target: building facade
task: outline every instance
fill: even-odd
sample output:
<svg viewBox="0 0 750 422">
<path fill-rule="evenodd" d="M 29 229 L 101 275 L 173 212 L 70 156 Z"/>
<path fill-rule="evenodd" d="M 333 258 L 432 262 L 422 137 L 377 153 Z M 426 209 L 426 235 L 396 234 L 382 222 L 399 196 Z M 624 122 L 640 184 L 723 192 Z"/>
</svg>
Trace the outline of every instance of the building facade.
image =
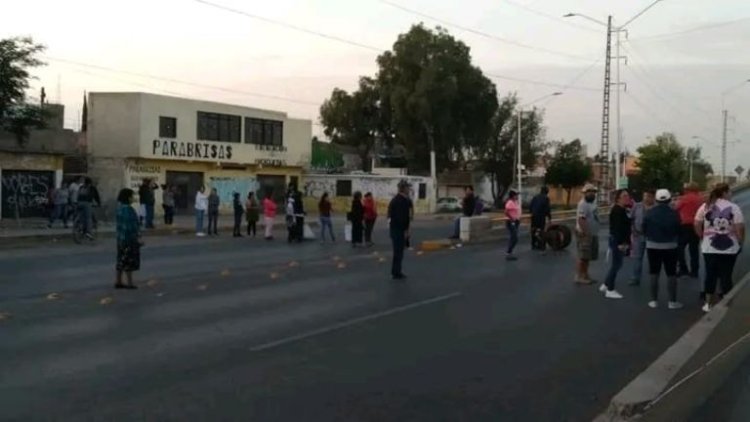
<svg viewBox="0 0 750 422">
<path fill-rule="evenodd" d="M 175 187 L 176 212 L 193 212 L 195 193 L 201 187 L 218 189 L 223 209 L 231 209 L 232 192 L 239 192 L 243 199 L 252 191 L 260 195 L 270 192 L 278 199 L 282 197 L 289 183 L 299 183 L 304 168 L 309 165 L 311 154 L 312 121 L 288 118 L 286 113 L 204 101 L 141 93 L 89 93 L 89 104 L 87 143 L 90 174 L 98 185 L 105 206 L 114 207 L 118 190 L 126 186 L 136 191 L 144 179 L 150 179 L 161 186 L 167 185 Z M 157 211 L 161 203 L 161 194 L 156 191 Z"/>
<path fill-rule="evenodd" d="M 44 103 L 44 107 L 48 115 L 44 129 L 31 129 L 28 138 L 20 143 L 14 134 L 0 131 L 0 219 L 31 218 L 45 217 L 48 213 L 48 200 L 50 191 L 55 187 L 59 187 L 63 179 L 63 164 L 66 157 L 75 153 L 77 135 L 74 131 L 63 128 L 64 106 Z"/>
<path fill-rule="evenodd" d="M 324 193 L 328 193 L 335 213 L 344 214 L 350 210 L 354 192 L 372 193 L 380 215 L 385 219 L 390 201 L 398 192 L 398 185 L 400 181 L 407 180 L 412 186 L 410 195 L 412 199 L 416 213 L 427 213 L 431 212 L 433 201 L 429 197 L 432 190 L 432 179 L 428 177 L 392 175 L 360 174 L 306 174 L 301 190 L 305 198 L 305 208 L 308 213 L 315 213 L 320 199 Z"/>
</svg>

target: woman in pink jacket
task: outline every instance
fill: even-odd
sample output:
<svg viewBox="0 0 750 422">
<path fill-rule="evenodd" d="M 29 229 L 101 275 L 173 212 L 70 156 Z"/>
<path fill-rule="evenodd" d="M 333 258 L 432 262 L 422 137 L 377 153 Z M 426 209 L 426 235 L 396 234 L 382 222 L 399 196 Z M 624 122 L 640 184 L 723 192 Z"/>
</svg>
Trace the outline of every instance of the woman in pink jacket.
<svg viewBox="0 0 750 422">
<path fill-rule="evenodd" d="M 272 232 L 277 211 L 277 206 L 275 202 L 272 197 L 272 192 L 268 191 L 263 202 L 264 223 L 265 227 L 265 240 L 273 240 Z"/>
</svg>

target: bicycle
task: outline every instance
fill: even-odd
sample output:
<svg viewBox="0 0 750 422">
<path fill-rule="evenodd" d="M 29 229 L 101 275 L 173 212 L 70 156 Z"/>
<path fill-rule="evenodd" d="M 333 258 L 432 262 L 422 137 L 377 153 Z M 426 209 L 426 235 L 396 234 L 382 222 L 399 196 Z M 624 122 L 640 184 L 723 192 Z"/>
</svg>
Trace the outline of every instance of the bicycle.
<svg viewBox="0 0 750 422">
<path fill-rule="evenodd" d="M 80 213 L 77 209 L 74 212 L 72 229 L 73 239 L 76 244 L 81 244 L 85 238 L 92 242 L 96 240 L 98 222 L 94 212 L 92 210 L 91 217 L 92 220 L 90 230 L 87 236 L 84 232 L 84 226 L 83 222 L 80 217 Z"/>
</svg>

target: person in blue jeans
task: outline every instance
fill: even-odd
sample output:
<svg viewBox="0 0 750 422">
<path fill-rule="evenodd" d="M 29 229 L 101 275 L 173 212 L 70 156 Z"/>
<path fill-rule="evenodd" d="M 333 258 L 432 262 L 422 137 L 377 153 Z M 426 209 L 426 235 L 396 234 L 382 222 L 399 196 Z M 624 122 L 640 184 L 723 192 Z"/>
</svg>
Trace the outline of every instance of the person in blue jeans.
<svg viewBox="0 0 750 422">
<path fill-rule="evenodd" d="M 622 299 L 623 297 L 615 288 L 615 283 L 617 275 L 622 266 L 624 257 L 629 249 L 631 233 L 631 221 L 626 206 L 630 200 L 628 190 L 622 189 L 616 192 L 616 201 L 610 212 L 609 218 L 610 232 L 609 244 L 610 258 L 610 267 L 607 274 L 605 282 L 599 289 L 605 293 L 605 297 L 609 299 Z"/>
<path fill-rule="evenodd" d="M 331 241 L 335 243 L 335 238 L 332 226 L 331 214 L 332 210 L 332 205 L 330 201 L 328 192 L 325 192 L 321 198 L 318 205 L 319 211 L 319 215 L 321 226 L 321 241 L 325 242 L 327 231 L 330 235 Z"/>
<path fill-rule="evenodd" d="M 654 206 L 655 201 L 654 197 L 655 191 L 650 189 L 643 192 L 643 199 L 635 204 L 632 211 L 632 246 L 633 248 L 631 256 L 634 260 L 633 273 L 632 278 L 629 285 L 634 286 L 640 285 L 643 271 L 643 262 L 646 251 L 646 239 L 643 225 L 646 213 Z"/>
</svg>

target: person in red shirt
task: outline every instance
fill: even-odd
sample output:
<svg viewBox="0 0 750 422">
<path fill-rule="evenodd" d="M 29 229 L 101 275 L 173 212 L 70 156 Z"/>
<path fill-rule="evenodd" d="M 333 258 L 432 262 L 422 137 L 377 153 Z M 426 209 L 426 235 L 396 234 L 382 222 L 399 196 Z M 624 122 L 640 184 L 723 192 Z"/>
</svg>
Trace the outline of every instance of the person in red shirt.
<svg viewBox="0 0 750 422">
<path fill-rule="evenodd" d="M 364 211 L 364 217 L 365 229 L 364 233 L 365 237 L 365 242 L 366 246 L 373 246 L 372 238 L 372 234 L 373 230 L 377 217 L 377 207 L 371 193 L 367 192 L 364 197 L 363 203 Z"/>
<path fill-rule="evenodd" d="M 689 276 L 693 278 L 698 278 L 700 253 L 699 248 L 700 240 L 693 228 L 696 214 L 705 201 L 701 195 L 697 184 L 691 182 L 686 186 L 684 194 L 680 197 L 675 205 L 680 217 L 681 227 L 678 249 L 678 264 L 679 268 L 678 273 L 679 276 Z M 690 259 L 690 265 L 688 267 L 685 257 L 685 247 L 688 247 Z"/>
</svg>

